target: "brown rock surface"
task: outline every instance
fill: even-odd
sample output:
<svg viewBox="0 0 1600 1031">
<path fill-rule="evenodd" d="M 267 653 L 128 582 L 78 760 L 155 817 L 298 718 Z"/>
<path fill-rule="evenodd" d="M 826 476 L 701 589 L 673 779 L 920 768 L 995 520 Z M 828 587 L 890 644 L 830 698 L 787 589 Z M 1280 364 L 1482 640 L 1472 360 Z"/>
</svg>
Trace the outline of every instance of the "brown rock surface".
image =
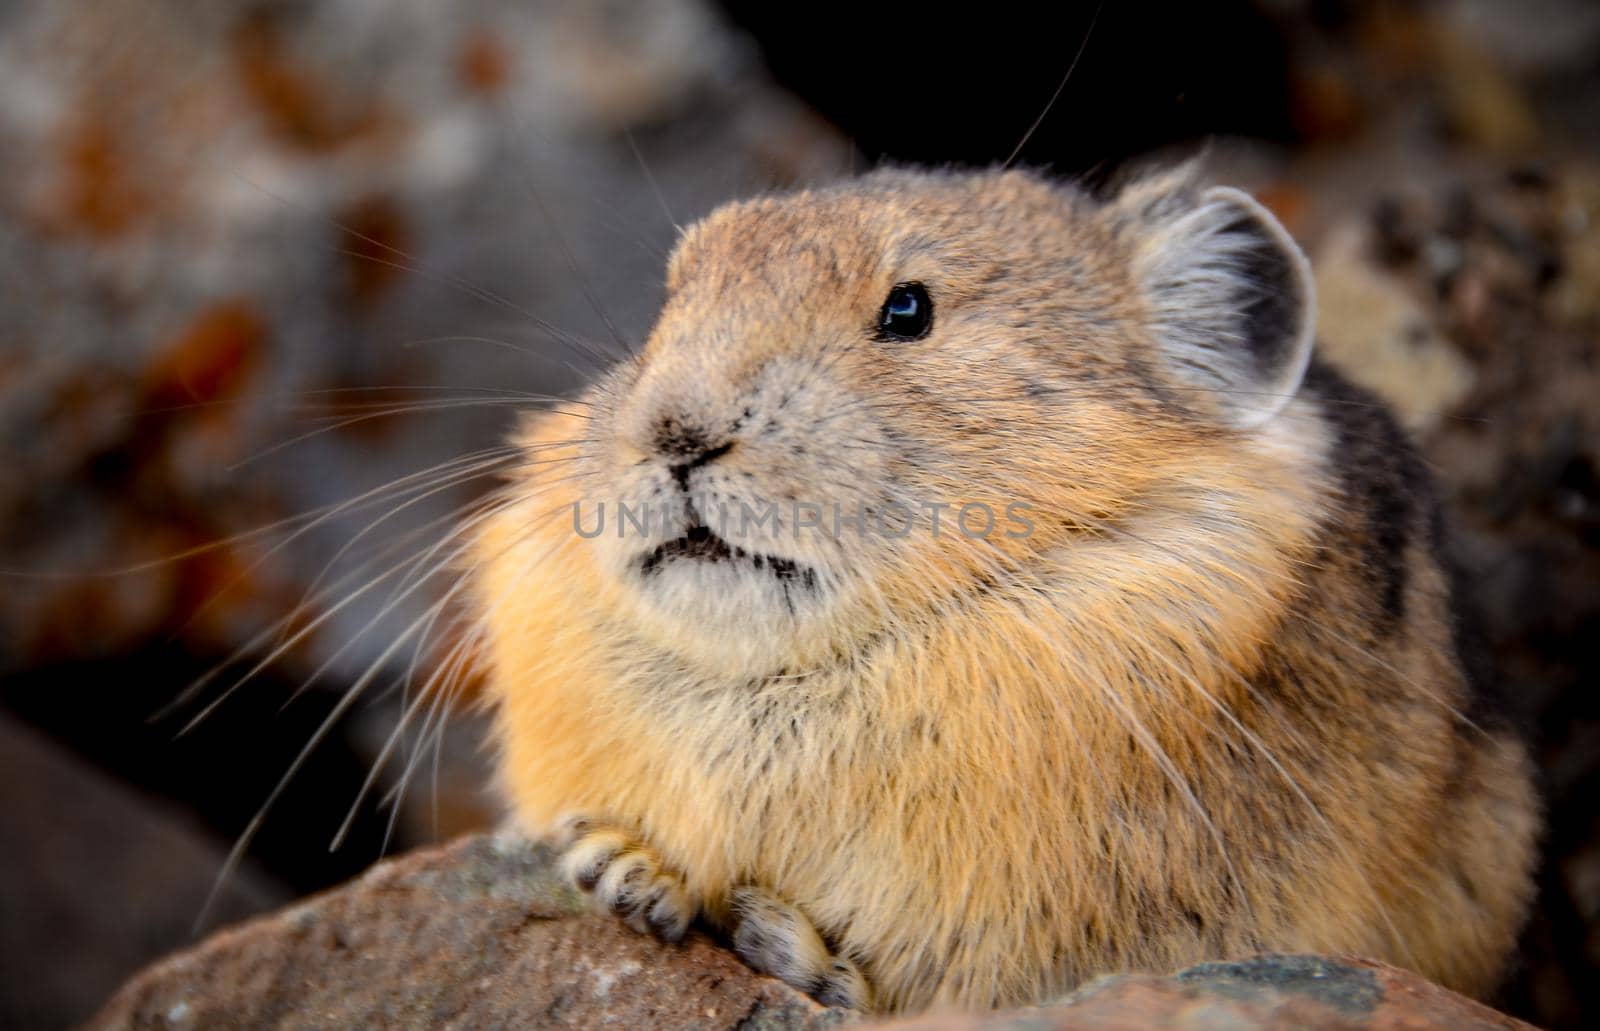
<svg viewBox="0 0 1600 1031">
<path fill-rule="evenodd" d="M 1202 964 L 1170 976 L 1136 975 L 1109 977 L 1090 984 L 1061 1005 L 994 1015 L 919 1018 L 887 1025 L 895 1031 L 1117 1031 L 1141 1029 L 1264 1031 L 1271 1029 L 1364 1029 L 1368 1031 L 1512 1031 L 1531 1027 L 1398 968 L 1357 958 L 1305 956 L 1262 956 L 1236 962 Z"/>
<path fill-rule="evenodd" d="M 225 847 L 205 833 L 191 817 L 134 792 L 24 725 L 0 714 L 0 1027 L 60 1027 L 83 1019 L 125 978 L 166 952 L 193 941 L 195 923 L 224 858 Z M 241 919 L 280 904 L 289 893 L 247 866 L 225 884 L 212 907 L 213 926 Z"/>
<path fill-rule="evenodd" d="M 669 947 L 629 930 L 617 920 L 585 912 L 581 899 L 553 874 L 550 850 L 504 833 L 473 837 L 386 863 L 351 884 L 270 917 L 244 924 L 151 968 L 120 989 L 90 1025 L 95 1028 L 320 1027 L 481 1027 L 822 1028 L 855 1022 L 854 1014 L 824 1008 L 774 980 L 756 974 L 704 934 L 693 932 L 683 947 Z M 992 1015 L 922 1017 L 886 1025 L 902 1029 L 1321 1028 L 1514 1029 L 1528 1026 L 1398 969 L 1359 959 L 1265 955 L 1239 962 L 1204 964 L 1171 976 L 1120 976 L 1096 981 L 1057 1006 Z"/>
<path fill-rule="evenodd" d="M 120 990 L 89 1026 L 99 1028 L 600 1026 L 668 1028 L 821 1028 L 848 1019 L 775 981 L 756 974 L 704 936 L 694 932 L 682 947 L 666 947 L 607 917 L 584 913 L 580 898 L 555 877 L 549 850 L 504 834 L 468 837 L 441 849 L 418 852 L 381 865 L 349 885 L 269 917 L 230 929 L 147 970 Z"/>
</svg>

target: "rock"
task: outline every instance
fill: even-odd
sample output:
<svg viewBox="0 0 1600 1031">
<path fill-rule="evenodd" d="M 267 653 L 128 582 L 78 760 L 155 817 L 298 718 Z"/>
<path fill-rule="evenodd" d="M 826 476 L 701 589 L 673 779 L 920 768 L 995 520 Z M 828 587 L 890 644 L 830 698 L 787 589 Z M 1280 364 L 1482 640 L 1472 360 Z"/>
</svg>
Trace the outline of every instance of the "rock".
<svg viewBox="0 0 1600 1031">
<path fill-rule="evenodd" d="M 1352 226 L 1343 226 L 1319 246 L 1313 263 L 1316 270 L 1318 343 L 1322 357 L 1331 360 L 1359 384 L 1390 400 L 1401 422 L 1412 432 L 1428 431 L 1472 390 L 1474 369 L 1438 331 L 1421 304 L 1363 254 L 1367 243 Z"/>
<path fill-rule="evenodd" d="M 1140 975 L 1100 978 L 1057 1005 L 975 1017 L 925 1017 L 885 1026 L 898 1031 L 1152 1031 L 1226 1028 L 1230 1031 L 1346 1031 L 1390 1029 L 1412 1031 L 1513 1031 L 1532 1027 L 1391 965 L 1349 957 L 1301 956 L 1257 956 L 1243 961 L 1202 964 L 1166 977 Z"/>
<path fill-rule="evenodd" d="M 174 635 L 198 652 L 226 655 L 307 599 L 301 637 L 283 658 L 306 674 L 334 655 L 348 683 L 444 591 L 445 575 L 428 576 L 383 617 L 363 598 L 310 629 L 350 588 L 325 589 L 375 556 L 340 550 L 378 515 L 385 517 L 366 545 L 418 534 L 424 552 L 456 510 L 493 485 L 487 468 L 402 480 L 502 441 L 515 403 L 569 390 L 610 353 L 638 345 L 658 306 L 663 254 L 684 224 L 731 194 L 820 177 L 843 164 L 846 144 L 771 82 L 751 45 L 706 0 L 566 2 L 332 0 L 312 5 L 236 0 L 196 9 L 170 0 L 132 7 L 68 0 L 47 5 L 0 5 L 0 434 L 9 444 L 0 475 L 0 570 L 36 574 L 0 596 L 0 670 L 125 653 Z M 263 535 L 252 530 L 374 491 L 369 503 Z"/>
<path fill-rule="evenodd" d="M 422 688 L 460 652 L 453 613 L 426 620 L 457 579 L 448 534 L 498 481 L 492 457 L 520 409 L 574 388 L 606 352 L 638 344 L 659 306 L 663 258 L 679 229 L 729 195 L 819 178 L 847 161 L 849 144 L 772 82 L 752 45 L 706 0 L 573 3 L 566 0 L 365 0 L 106 3 L 0 4 L 0 705 L 45 723 L 102 764 L 185 801 L 230 839 L 246 825 L 312 730 L 283 758 L 262 759 L 262 746 L 313 711 L 329 712 L 355 683 L 371 684 L 348 721 L 327 735 L 251 845 L 254 856 L 300 890 L 329 885 L 327 845 L 369 766 L 379 769 L 341 856 L 376 856 L 362 836 L 378 800 L 399 799 L 393 841 L 404 850 L 443 832 L 492 827 L 474 726 Z M 183 941 L 132 904 L 105 907 L 156 943 L 111 968 L 72 974 L 73 953 L 95 954 L 91 935 L 49 954 L 50 971 L 0 962 L 17 991 L 59 979 L 92 1005 L 133 968 Z M 0 888 L 43 909 L 79 887 L 0 860 Z M 180 746 L 153 751 L 282 641 L 282 653 Z M 308 780 L 338 812 L 331 825 L 294 805 Z M 146 774 L 187 764 L 171 756 L 232 758 L 186 780 Z M 209 685 L 156 732 L 146 720 L 183 689 Z M 318 779 L 320 764 L 360 766 L 355 785 Z M 274 850 L 275 826 L 298 825 L 299 849 Z M 268 715 L 294 697 L 286 718 L 260 724 L 248 715 L 259 701 Z M 80 841 L 116 856 L 122 840 L 85 834 Z M 22 700 L 18 680 L 60 681 Z M 81 699 L 92 720 L 58 706 L 63 694 Z M 250 659 L 207 681 L 207 671 L 245 652 Z"/>
<path fill-rule="evenodd" d="M 338 1027 L 593 1026 L 806 1029 L 855 1023 L 857 1015 L 819 1005 L 775 980 L 756 974 L 704 933 L 694 930 L 680 948 L 634 933 L 612 917 L 593 914 L 553 870 L 554 852 L 504 831 L 386 862 L 344 888 L 226 932 L 152 967 L 124 986 L 91 1023 L 91 1028 L 203 1028 L 215 1026 Z M 1203 964 L 1171 976 L 1129 975 L 1095 981 L 1056 1006 L 1003 1014 L 921 1017 L 885 1025 L 900 1029 L 1059 1028 L 1427 1028 L 1507 1031 L 1528 1026 L 1396 968 L 1359 959 L 1266 955 L 1240 962 Z"/>
<path fill-rule="evenodd" d="M 0 1027 L 62 1027 L 86 1018 L 105 995 L 142 966 L 193 939 L 193 929 L 223 861 L 225 848 L 200 831 L 194 822 L 135 793 L 13 720 L 0 718 L 0 910 Z M 289 892 L 247 868 L 227 880 L 211 912 L 218 922 L 239 920 L 283 902 Z"/>
<path fill-rule="evenodd" d="M 94 1028 L 205 1028 L 222 1026 L 385 1027 L 614 1026 L 664 1028 L 823 1028 L 844 1022 L 851 1015 L 823 1007 L 776 981 L 760 976 L 698 931 L 676 948 L 635 933 L 613 918 L 585 912 L 581 899 L 553 872 L 551 850 L 505 833 L 465 838 L 441 849 L 422 851 L 379 865 L 352 884 L 260 920 L 239 926 L 147 970 L 122 988 L 89 1025 Z"/>
<path fill-rule="evenodd" d="M 1202 964 L 1170 976 L 1129 975 L 1104 978 L 1086 986 L 1060 1005 L 996 1015 L 913 1019 L 888 1025 L 897 1031 L 1024 1031 L 1115 1031 L 1139 1029 L 1230 1029 L 1234 1031 L 1266 1031 L 1270 1029 L 1407 1029 L 1411 1031 L 1512 1031 L 1531 1027 L 1405 971 L 1384 964 L 1355 958 L 1267 955 L 1236 962 Z"/>
</svg>

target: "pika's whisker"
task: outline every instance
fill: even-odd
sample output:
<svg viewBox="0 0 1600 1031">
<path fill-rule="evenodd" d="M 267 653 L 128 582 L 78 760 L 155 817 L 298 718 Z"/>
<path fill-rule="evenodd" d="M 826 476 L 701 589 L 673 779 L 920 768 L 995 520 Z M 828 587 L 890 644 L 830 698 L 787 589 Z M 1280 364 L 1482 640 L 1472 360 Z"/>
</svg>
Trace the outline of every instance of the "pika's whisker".
<svg viewBox="0 0 1600 1031">
<path fill-rule="evenodd" d="M 476 407 L 527 407 L 529 402 L 519 399 L 484 399 L 464 402 L 421 403 L 409 405 L 397 405 L 386 409 L 335 420 L 314 430 L 302 433 L 270 446 L 226 467 L 231 472 L 307 441 L 326 434 L 379 419 L 405 414 Z"/>
<path fill-rule="evenodd" d="M 556 340 L 568 344 L 595 361 L 597 368 L 604 368 L 609 362 L 608 358 L 527 309 L 494 292 L 448 273 L 439 272 L 423 264 L 402 249 L 363 233 L 351 226 L 331 217 L 309 209 L 265 187 L 234 169 L 233 174 L 247 185 L 280 203 L 310 214 L 355 239 L 395 256 L 400 260 L 389 260 L 370 253 L 344 248 L 332 248 L 335 252 L 350 258 L 410 273 L 430 281 L 450 286 L 475 299 L 498 306 L 524 318 Z"/>
<path fill-rule="evenodd" d="M 403 704 L 401 716 L 379 752 L 370 764 L 369 770 L 344 818 L 329 843 L 328 851 L 335 851 L 341 846 L 363 802 L 378 778 L 412 718 L 430 698 L 436 706 L 438 696 L 429 690 L 434 680 L 431 675 L 429 681 L 408 701 Z M 405 684 L 409 685 L 416 658 L 430 637 L 435 623 L 445 609 L 444 602 L 437 602 L 426 612 L 427 622 L 421 633 L 416 636 L 411 667 L 405 679 Z M 451 650 L 451 656 L 460 649 L 463 642 L 458 642 Z M 402 687 L 402 699 L 406 697 L 408 687 Z"/>
<path fill-rule="evenodd" d="M 524 186 L 539 212 L 550 234 L 590 308 L 601 321 L 617 347 L 615 358 L 625 359 L 633 350 L 604 309 L 595 295 L 588 276 L 580 267 L 565 237 L 530 176 L 524 171 L 522 178 Z"/>
<path fill-rule="evenodd" d="M 384 661 L 404 644 L 420 623 L 420 619 L 399 634 L 367 672 L 353 684 L 333 706 L 288 767 L 231 847 L 195 922 L 196 928 L 203 925 L 215 903 L 222 887 L 235 871 L 270 810 L 313 752 L 354 705 L 377 674 Z M 464 587 L 466 581 L 462 580 L 455 585 L 446 597 L 452 597 Z"/>
<path fill-rule="evenodd" d="M 682 236 L 684 229 L 673 216 L 663 191 L 648 165 L 631 131 L 623 126 L 622 133 L 663 214 L 678 235 Z"/>
<path fill-rule="evenodd" d="M 440 548 L 468 532 L 482 520 L 490 517 L 498 509 L 491 503 L 481 514 L 463 522 L 424 552 L 408 557 L 369 579 L 302 625 L 286 638 L 281 636 L 311 605 L 310 599 L 254 637 L 234 653 L 236 658 L 246 655 L 278 636 L 280 642 L 238 678 L 217 698 L 205 706 L 179 730 L 178 737 L 189 733 L 237 691 L 340 612 L 386 581 L 406 571 L 424 567 Z M 403 578 L 404 589 L 392 591 L 381 611 L 330 656 L 283 704 L 288 705 L 328 669 L 366 633 L 438 571 L 434 570 L 413 584 L 408 577 Z M 226 667 L 224 663 L 188 687 L 158 715 L 165 714 L 187 703 Z M 318 601 L 343 591 L 346 584 L 365 574 L 363 570 L 357 570 L 324 589 Z"/>
<path fill-rule="evenodd" d="M 500 472 L 510 459 L 506 456 L 493 458 L 464 468 L 433 484 L 429 488 L 388 509 L 347 540 L 329 559 L 307 589 L 306 596 L 315 592 L 328 574 L 347 553 L 381 525 L 398 516 L 411 507 L 424 502 L 437 494 L 454 489 L 466 483 Z M 424 531 L 443 522 L 453 522 L 461 512 L 479 503 L 478 499 L 472 499 L 443 516 L 426 524 Z"/>
<path fill-rule="evenodd" d="M 452 467 L 478 461 L 483 455 L 498 453 L 504 457 L 490 461 L 496 465 L 521 457 L 519 448 L 501 447 L 486 449 L 440 463 L 428 469 L 404 476 L 356 496 L 293 519 L 299 521 L 309 517 L 309 521 L 257 557 L 205 602 L 189 619 L 189 624 L 199 618 L 230 590 L 275 554 L 315 528 L 343 513 L 357 511 L 397 490 L 404 492 L 423 489 L 432 484 L 438 475 L 453 475 Z M 151 716 L 152 723 L 164 719 L 174 710 L 183 706 L 208 684 L 224 668 L 277 634 L 277 628 L 291 625 L 307 607 L 311 592 L 326 573 L 325 569 L 300 605 L 186 688 Z M 266 530 L 280 528 L 292 520 L 283 520 Z M 251 531 L 251 536 L 259 535 L 259 531 Z"/>
</svg>

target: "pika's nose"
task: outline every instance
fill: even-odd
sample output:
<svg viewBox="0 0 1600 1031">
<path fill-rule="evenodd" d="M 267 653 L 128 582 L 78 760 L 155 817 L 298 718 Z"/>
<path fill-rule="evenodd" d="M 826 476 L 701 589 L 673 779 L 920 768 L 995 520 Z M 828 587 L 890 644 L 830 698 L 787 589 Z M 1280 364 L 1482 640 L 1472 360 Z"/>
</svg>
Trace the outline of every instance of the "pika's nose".
<svg viewBox="0 0 1600 1031">
<path fill-rule="evenodd" d="M 729 452 L 733 446 L 732 441 L 713 442 L 703 429 L 668 417 L 658 424 L 654 440 L 655 449 L 667 462 L 671 474 L 681 490 L 687 490 L 689 473 L 694 469 L 714 461 Z"/>
</svg>

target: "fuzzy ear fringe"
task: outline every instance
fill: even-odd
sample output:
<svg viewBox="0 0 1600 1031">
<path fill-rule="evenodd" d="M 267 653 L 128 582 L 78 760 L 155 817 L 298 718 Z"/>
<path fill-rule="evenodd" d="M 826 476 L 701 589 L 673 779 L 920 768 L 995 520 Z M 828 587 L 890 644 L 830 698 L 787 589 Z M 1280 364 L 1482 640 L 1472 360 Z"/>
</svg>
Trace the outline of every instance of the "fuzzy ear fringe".
<svg viewBox="0 0 1600 1031">
<path fill-rule="evenodd" d="M 1200 155 L 1174 164 L 1145 165 L 1119 177 L 1110 204 L 1120 222 L 1135 230 L 1168 221 L 1194 207 L 1203 188 L 1204 156 Z"/>
<path fill-rule="evenodd" d="M 1239 428 L 1257 427 L 1279 413 L 1297 391 L 1310 358 L 1314 337 L 1314 283 L 1305 255 L 1271 213 L 1247 194 L 1232 188 L 1199 189 L 1196 161 L 1133 182 L 1111 203 L 1114 216 L 1134 242 L 1134 271 L 1151 313 L 1151 331 L 1172 373 L 1197 390 L 1209 392 L 1226 421 Z"/>
</svg>

